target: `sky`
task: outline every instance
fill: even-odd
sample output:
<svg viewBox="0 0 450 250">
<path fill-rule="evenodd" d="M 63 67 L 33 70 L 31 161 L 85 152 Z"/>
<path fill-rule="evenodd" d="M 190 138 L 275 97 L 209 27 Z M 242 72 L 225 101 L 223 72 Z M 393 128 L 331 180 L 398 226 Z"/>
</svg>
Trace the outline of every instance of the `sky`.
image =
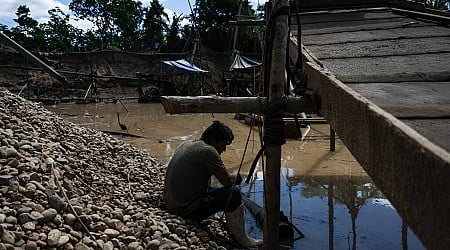
<svg viewBox="0 0 450 250">
<path fill-rule="evenodd" d="M 42 23 L 47 22 L 49 18 L 48 11 L 53 8 L 58 7 L 65 13 L 68 14 L 73 18 L 74 14 L 70 11 L 68 6 L 71 0 L 1 0 L 0 17 L 0 24 L 7 25 L 10 29 L 18 24 L 13 21 L 16 17 L 15 13 L 20 5 L 25 5 L 29 7 L 32 18 Z M 188 0 L 160 0 L 161 3 L 169 16 L 172 16 L 174 12 L 178 14 L 189 14 L 190 10 Z M 86 21 L 78 21 L 71 19 L 71 24 L 77 27 L 84 29 L 92 28 L 92 24 Z M 258 3 L 258 1 L 262 4 L 265 0 L 250 0 L 251 4 L 255 7 Z M 147 7 L 150 1 L 151 0 L 139 0 Z M 195 2 L 195 0 L 190 0 L 192 6 Z"/>
</svg>

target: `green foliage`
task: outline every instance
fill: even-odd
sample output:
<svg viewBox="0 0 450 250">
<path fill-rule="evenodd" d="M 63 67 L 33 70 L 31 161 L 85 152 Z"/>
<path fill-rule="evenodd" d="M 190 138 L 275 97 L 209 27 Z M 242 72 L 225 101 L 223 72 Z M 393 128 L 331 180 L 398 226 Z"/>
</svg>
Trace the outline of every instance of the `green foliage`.
<svg viewBox="0 0 450 250">
<path fill-rule="evenodd" d="M 42 32 L 38 26 L 38 22 L 30 16 L 30 9 L 24 5 L 20 5 L 16 12 L 17 19 L 13 19 L 18 25 L 14 27 L 11 31 L 12 38 L 26 48 L 31 49 L 34 45 L 35 39 L 34 35 L 38 35 Z"/>
<path fill-rule="evenodd" d="M 231 48 L 233 41 L 236 27 L 229 26 L 230 21 L 242 20 L 244 17 L 249 18 L 254 18 L 255 12 L 251 7 L 247 1 L 233 0 L 197 0 L 195 5 L 196 23 L 196 27 L 205 46 L 217 51 L 223 51 Z M 254 51 L 254 42 L 256 38 L 253 27 L 239 27 L 236 40 L 240 46 L 240 50 L 247 51 Z"/>
<path fill-rule="evenodd" d="M 449 0 L 426 0 L 426 7 L 433 9 L 444 10 L 448 10 L 448 5 L 450 2 Z"/>
<path fill-rule="evenodd" d="M 149 7 L 144 7 L 142 2 L 135 0 L 72 0 L 69 5 L 70 10 L 74 13 L 74 18 L 67 14 L 57 7 L 48 10 L 49 18 L 48 22 L 40 24 L 30 16 L 30 10 L 25 4 L 18 7 L 14 21 L 18 24 L 9 31 L 7 26 L 0 25 L 0 30 L 11 37 L 17 42 L 31 51 L 56 52 L 84 51 L 98 49 L 105 49 L 110 45 L 126 51 L 144 51 L 153 50 L 156 42 L 160 45 L 160 51 L 169 52 L 181 52 L 186 50 L 187 41 L 191 41 L 198 38 L 197 34 L 200 34 L 202 44 L 219 51 L 230 49 L 234 33 L 234 27 L 228 25 L 228 21 L 240 19 L 237 15 L 239 11 L 239 0 L 197 0 L 195 7 L 196 15 L 191 17 L 198 21 L 195 25 L 196 29 L 191 25 L 182 26 L 181 22 L 190 17 L 177 14 L 170 18 L 165 12 L 161 2 L 157 0 L 149 0 Z M 236 49 L 250 51 L 254 50 L 257 39 L 253 27 L 241 27 L 237 33 L 239 45 Z M 95 27 L 88 30 L 82 30 L 75 27 L 71 24 L 71 19 L 76 19 L 91 21 Z M 241 10 L 241 16 L 254 16 L 254 12 L 248 2 L 244 1 Z"/>
<path fill-rule="evenodd" d="M 158 0 L 152 0 L 151 5 L 147 8 L 145 12 L 145 16 L 143 24 L 144 33 L 143 37 L 146 42 L 150 47 L 155 45 L 157 42 L 161 47 L 165 41 L 164 38 L 164 31 L 168 29 L 167 23 L 169 19 L 168 15 L 164 11 L 164 9 Z"/>
<path fill-rule="evenodd" d="M 166 45 L 164 49 L 165 52 L 182 52 L 184 45 L 187 41 L 181 37 L 182 34 L 180 24 L 186 17 L 180 14 L 181 15 L 175 15 L 172 17 L 172 21 L 170 26 L 168 27 L 166 37 Z"/>
<path fill-rule="evenodd" d="M 143 11 L 142 3 L 128 0 L 118 0 L 114 1 L 114 5 L 110 8 L 113 19 L 114 27 L 114 36 L 113 45 L 122 49 L 122 50 L 137 51 L 142 50 L 143 46 L 141 39 L 141 33 L 139 30 L 141 24 L 143 20 L 143 18 L 141 14 Z"/>
<path fill-rule="evenodd" d="M 78 46 L 77 35 L 80 34 L 80 30 L 77 29 L 70 24 L 69 23 L 69 15 L 64 13 L 60 8 L 56 7 L 56 8 L 49 10 L 50 19 L 47 23 L 43 25 L 47 42 L 47 50 L 51 52 L 68 52 L 70 48 Z"/>
<path fill-rule="evenodd" d="M 115 0 L 72 0 L 68 7 L 74 12 L 77 17 L 91 21 L 95 25 L 97 29 L 96 33 L 100 36 L 102 41 L 101 46 L 103 48 L 105 44 L 112 44 L 112 35 L 113 37 L 112 26 L 113 26 L 111 9 L 113 9 L 115 5 Z"/>
</svg>

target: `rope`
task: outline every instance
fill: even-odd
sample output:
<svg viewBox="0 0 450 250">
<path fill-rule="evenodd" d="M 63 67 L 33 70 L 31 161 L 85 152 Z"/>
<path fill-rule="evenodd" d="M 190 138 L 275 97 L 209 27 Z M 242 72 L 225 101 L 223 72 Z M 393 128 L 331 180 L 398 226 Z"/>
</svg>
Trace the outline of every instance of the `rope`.
<svg viewBox="0 0 450 250">
<path fill-rule="evenodd" d="M 264 129 L 265 127 L 264 136 L 264 145 L 269 146 L 277 146 L 282 145 L 286 142 L 285 137 L 285 132 L 283 118 L 284 111 L 283 108 L 287 102 L 287 97 L 281 98 L 268 103 L 265 110 Z"/>
<path fill-rule="evenodd" d="M 254 122 L 252 119 L 252 121 L 249 127 L 250 127 L 249 132 L 247 138 L 246 144 L 245 145 L 244 150 L 239 167 L 232 186 L 231 185 L 231 189 L 235 187 L 236 185 L 236 180 L 239 175 L 240 175 L 240 171 L 242 167 L 245 156 L 247 150 L 250 137 L 252 131 L 253 123 Z M 232 196 L 232 192 L 231 192 L 228 197 L 227 200 L 224 210 L 225 212 L 227 209 Z M 224 212 L 221 217 L 222 220 L 224 216 Z"/>
</svg>

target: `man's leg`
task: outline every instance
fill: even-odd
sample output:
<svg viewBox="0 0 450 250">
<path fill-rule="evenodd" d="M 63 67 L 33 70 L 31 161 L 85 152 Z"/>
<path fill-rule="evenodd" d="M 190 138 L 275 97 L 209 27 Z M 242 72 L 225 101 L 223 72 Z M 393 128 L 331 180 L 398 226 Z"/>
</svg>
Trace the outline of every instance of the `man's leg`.
<svg viewBox="0 0 450 250">
<path fill-rule="evenodd" d="M 211 215 L 220 211 L 230 212 L 233 211 L 241 205 L 242 203 L 241 193 L 238 187 L 232 186 L 233 187 L 209 188 L 208 196 L 203 198 L 198 207 L 194 212 L 187 216 L 187 218 L 197 220 L 201 220 L 205 219 Z"/>
</svg>

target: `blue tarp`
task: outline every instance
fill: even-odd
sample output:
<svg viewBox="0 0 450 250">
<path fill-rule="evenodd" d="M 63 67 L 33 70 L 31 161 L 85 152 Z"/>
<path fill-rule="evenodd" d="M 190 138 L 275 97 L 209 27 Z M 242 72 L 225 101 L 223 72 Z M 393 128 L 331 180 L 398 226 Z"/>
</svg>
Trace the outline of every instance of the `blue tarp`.
<svg viewBox="0 0 450 250">
<path fill-rule="evenodd" d="M 182 71 L 186 71 L 190 73 L 208 73 L 208 71 L 206 70 L 201 69 L 195 65 L 193 64 L 192 64 L 186 60 L 182 59 L 174 61 L 163 61 L 164 63 L 173 67 L 177 69 Z"/>
<path fill-rule="evenodd" d="M 262 65 L 262 63 L 256 60 L 246 57 L 243 56 L 238 53 L 239 54 L 236 54 L 234 61 L 230 67 L 230 70 L 246 69 L 256 67 Z"/>
</svg>

